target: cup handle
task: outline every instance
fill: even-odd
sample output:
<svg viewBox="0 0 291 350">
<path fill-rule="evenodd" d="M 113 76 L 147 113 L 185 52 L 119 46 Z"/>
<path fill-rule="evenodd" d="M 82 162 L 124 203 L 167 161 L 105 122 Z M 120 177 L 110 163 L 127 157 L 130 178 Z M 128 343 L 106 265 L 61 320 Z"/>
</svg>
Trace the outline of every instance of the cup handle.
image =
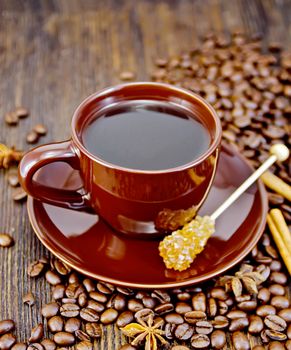
<svg viewBox="0 0 291 350">
<path fill-rule="evenodd" d="M 56 162 L 64 162 L 68 164 L 73 168 L 78 170 L 80 168 L 78 157 L 75 152 L 71 140 L 62 142 L 43 145 L 35 148 L 25 154 L 20 163 L 18 168 L 20 182 L 24 190 L 31 196 L 46 203 L 66 208 L 81 210 L 88 209 L 89 205 L 86 198 L 86 194 L 82 194 L 77 190 L 67 190 L 48 187 L 37 182 L 33 178 L 37 170 L 48 164 Z"/>
</svg>

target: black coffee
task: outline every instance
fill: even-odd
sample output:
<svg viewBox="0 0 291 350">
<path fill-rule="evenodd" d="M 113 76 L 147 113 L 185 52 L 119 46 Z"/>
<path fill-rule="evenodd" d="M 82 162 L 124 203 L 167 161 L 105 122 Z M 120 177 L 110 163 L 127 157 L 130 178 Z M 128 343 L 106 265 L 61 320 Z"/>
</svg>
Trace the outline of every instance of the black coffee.
<svg viewBox="0 0 291 350">
<path fill-rule="evenodd" d="M 119 103 L 114 107 L 110 106 L 99 113 L 84 129 L 82 133 L 83 142 L 85 146 L 91 153 L 104 160 L 113 164 L 132 169 L 149 170 L 158 170 L 167 169 L 183 165 L 195 159 L 205 152 L 209 146 L 210 142 L 210 136 L 205 127 L 186 110 L 184 108 L 173 106 L 168 103 L 141 101 L 133 101 L 129 102 Z"/>
</svg>

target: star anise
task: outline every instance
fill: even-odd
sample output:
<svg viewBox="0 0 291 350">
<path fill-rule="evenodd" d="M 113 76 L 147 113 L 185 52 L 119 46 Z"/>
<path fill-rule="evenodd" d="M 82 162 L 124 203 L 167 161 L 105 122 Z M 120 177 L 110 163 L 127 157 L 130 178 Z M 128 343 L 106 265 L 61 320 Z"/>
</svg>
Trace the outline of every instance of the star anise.
<svg viewBox="0 0 291 350">
<path fill-rule="evenodd" d="M 259 271 L 255 271 L 253 266 L 248 264 L 242 264 L 239 271 L 236 272 L 234 276 L 227 275 L 223 276 L 217 281 L 216 286 L 224 286 L 227 292 L 232 291 L 237 298 L 242 295 L 243 288 L 245 288 L 249 293 L 253 294 L 257 294 L 258 292 L 257 286 L 264 282 L 266 279 Z"/>
<path fill-rule="evenodd" d="M 163 325 L 163 319 L 156 322 L 154 322 L 153 314 L 148 317 L 148 319 L 146 323 L 142 319 L 138 319 L 140 323 L 131 323 L 120 329 L 124 335 L 135 339 L 131 343 L 134 347 L 139 345 L 145 341 L 144 348 L 146 350 L 158 350 L 158 344 L 157 339 L 164 345 L 168 343 L 162 336 L 165 332 L 159 328 Z"/>
<path fill-rule="evenodd" d="M 23 155 L 23 152 L 16 150 L 14 146 L 10 148 L 3 144 L 0 144 L 0 169 L 3 168 L 7 169 L 8 168 L 14 163 L 18 163 L 21 159 Z"/>
</svg>

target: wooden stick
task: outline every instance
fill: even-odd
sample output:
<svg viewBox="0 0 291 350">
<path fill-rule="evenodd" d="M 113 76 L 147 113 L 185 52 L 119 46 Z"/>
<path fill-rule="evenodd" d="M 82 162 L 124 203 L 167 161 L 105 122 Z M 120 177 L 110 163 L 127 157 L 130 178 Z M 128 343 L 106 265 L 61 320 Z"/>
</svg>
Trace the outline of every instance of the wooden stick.
<svg viewBox="0 0 291 350">
<path fill-rule="evenodd" d="M 288 251 L 280 234 L 277 229 L 275 224 L 270 214 L 268 214 L 267 217 L 267 222 L 274 240 L 277 246 L 281 256 L 287 268 L 290 275 L 291 277 L 291 256 Z"/>
<path fill-rule="evenodd" d="M 281 237 L 284 242 L 285 246 L 288 250 L 290 255 L 291 255 L 291 234 L 285 220 L 281 210 L 277 209 L 272 209 L 270 212 L 271 217 L 276 227 L 278 232 L 280 233 Z"/>
<path fill-rule="evenodd" d="M 291 186 L 290 186 L 277 176 L 268 171 L 261 175 L 261 178 L 265 185 L 279 194 L 283 196 L 290 201 L 291 201 Z"/>
</svg>

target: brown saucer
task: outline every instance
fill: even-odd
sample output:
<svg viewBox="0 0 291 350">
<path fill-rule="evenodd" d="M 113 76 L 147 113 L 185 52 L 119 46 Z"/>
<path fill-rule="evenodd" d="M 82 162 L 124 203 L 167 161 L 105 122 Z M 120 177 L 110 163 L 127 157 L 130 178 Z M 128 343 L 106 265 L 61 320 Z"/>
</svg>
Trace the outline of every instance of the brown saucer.
<svg viewBox="0 0 291 350">
<path fill-rule="evenodd" d="M 208 242 L 206 249 L 198 256 L 190 268 L 183 272 L 177 272 L 165 269 L 163 262 L 158 253 L 158 240 L 142 240 L 127 237 L 114 231 L 96 214 L 75 211 L 46 204 L 31 198 L 28 199 L 28 211 L 30 220 L 34 230 L 40 240 L 52 253 L 77 270 L 93 278 L 124 286 L 136 288 L 169 288 L 183 286 L 201 282 L 218 275 L 233 266 L 248 254 L 255 245 L 263 232 L 268 207 L 266 192 L 260 180 L 238 199 L 216 222 L 216 233 Z M 199 214 L 211 214 L 243 181 L 253 171 L 246 161 L 239 153 L 228 146 L 223 146 L 217 172 L 213 186 L 205 203 Z M 78 173 L 62 163 L 54 163 L 39 171 L 37 180 L 53 187 L 68 188 L 78 188 L 80 184 Z"/>
</svg>

